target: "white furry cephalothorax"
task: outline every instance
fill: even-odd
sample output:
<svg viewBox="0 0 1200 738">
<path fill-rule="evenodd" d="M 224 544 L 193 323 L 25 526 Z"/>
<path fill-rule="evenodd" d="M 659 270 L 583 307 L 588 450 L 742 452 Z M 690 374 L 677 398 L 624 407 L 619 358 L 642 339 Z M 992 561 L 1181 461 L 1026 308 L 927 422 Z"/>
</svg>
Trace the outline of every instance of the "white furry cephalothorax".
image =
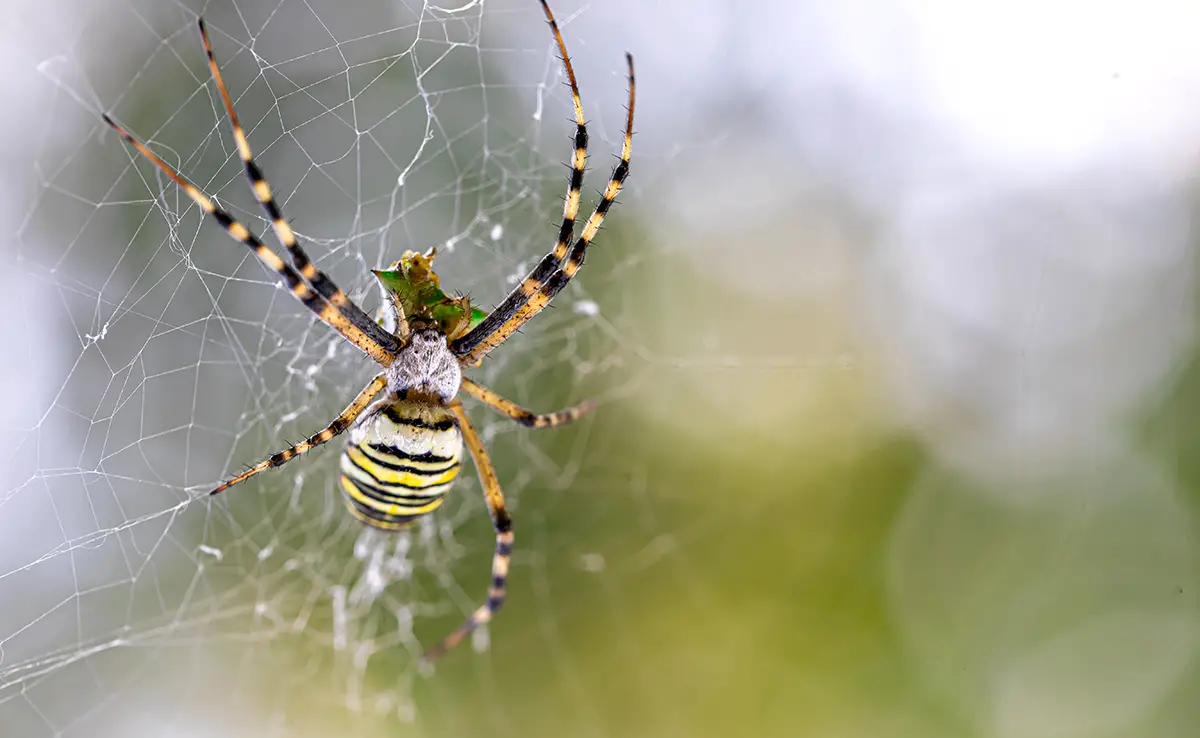
<svg viewBox="0 0 1200 738">
<path fill-rule="evenodd" d="M 389 391 L 393 393 L 412 391 L 435 394 L 447 403 L 454 398 L 460 389 L 462 378 L 459 360 L 449 348 L 445 336 L 437 330 L 425 329 L 412 331 L 409 343 L 398 352 L 394 361 L 385 370 Z"/>
</svg>

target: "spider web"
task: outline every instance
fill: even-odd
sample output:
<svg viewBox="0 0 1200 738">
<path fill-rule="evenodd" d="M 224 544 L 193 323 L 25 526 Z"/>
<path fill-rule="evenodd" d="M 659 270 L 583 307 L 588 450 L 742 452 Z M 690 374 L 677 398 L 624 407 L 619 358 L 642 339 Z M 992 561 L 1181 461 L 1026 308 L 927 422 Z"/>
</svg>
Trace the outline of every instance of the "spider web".
<svg viewBox="0 0 1200 738">
<path fill-rule="evenodd" d="M 337 442 L 210 501 L 212 486 L 328 423 L 375 373 L 367 360 L 302 308 L 274 277 L 100 122 L 107 111 L 270 243 L 269 228 L 247 185 L 194 25 L 202 13 L 250 143 L 311 258 L 370 312 L 380 299 L 368 270 L 433 246 L 443 284 L 489 308 L 548 250 L 558 224 L 570 155 L 571 105 L 551 40 L 534 0 L 107 0 L 28 0 L 0 26 L 0 58 L 12 73 L 0 138 L 3 246 L 0 381 L 0 735 L 293 735 L 422 735 L 856 735 L 1012 738 L 1193 735 L 1200 612 L 1197 510 L 1194 213 L 1200 59 L 1194 52 L 1195 13 L 1090 8 L 1087 24 L 1068 0 L 987 13 L 972 4 L 762 1 L 753 12 L 727 1 L 553 3 L 579 76 L 591 140 L 584 217 L 622 141 L 625 48 L 639 58 L 640 95 L 632 177 L 577 281 L 471 376 L 526 407 L 547 412 L 595 396 L 600 410 L 569 428 L 529 432 L 469 402 L 515 516 L 517 543 L 506 609 L 425 678 L 416 656 L 460 622 L 485 595 L 494 540 L 475 475 L 464 472 L 442 510 L 401 536 L 367 531 L 344 511 L 335 485 Z"/>
<path fill-rule="evenodd" d="M 118 3 L 68 25 L 72 41 L 66 54 L 45 59 L 39 71 L 56 89 L 42 116 L 70 116 L 40 143 L 37 191 L 18 233 L 16 294 L 25 296 L 20 345 L 53 344 L 27 372 L 41 392 L 14 406 L 15 432 L 3 500 L 6 520 L 22 519 L 18 551 L 4 566 L 5 589 L 20 605 L 5 609 L 1 699 L 39 707 L 71 694 L 79 709 L 44 713 L 25 728 L 97 735 L 105 713 L 171 673 L 192 673 L 177 689 L 199 689 L 231 668 L 238 682 L 285 673 L 295 686 L 319 674 L 328 680 L 323 700 L 351 710 L 413 717 L 410 692 L 418 655 L 483 600 L 490 564 L 490 527 L 474 475 L 465 475 L 440 515 L 399 536 L 365 530 L 343 511 L 334 483 L 336 443 L 216 502 L 204 497 L 216 482 L 325 425 L 375 372 L 355 349 L 317 321 L 169 182 L 104 131 L 96 115 L 107 110 L 260 235 L 269 230 L 247 188 L 194 25 L 203 11 L 227 82 L 258 158 L 312 258 L 370 311 L 380 299 L 367 270 L 386 266 L 405 249 L 437 248 L 442 283 L 487 305 L 497 302 L 550 247 L 566 181 L 570 102 L 550 40 L 511 30 L 517 22 L 545 33 L 536 3 L 482 4 L 360 3 L 347 15 L 334 3 Z M 629 348 L 614 340 L 606 311 L 628 312 L 619 292 L 604 311 L 587 287 L 562 295 L 531 335 L 520 335 L 473 375 L 521 403 L 542 409 L 574 403 L 592 391 L 603 404 L 630 387 Z M 475 411 L 478 427 L 504 471 L 504 489 L 519 520 L 525 491 L 587 490 L 598 479 L 584 451 L 605 441 L 591 436 L 588 423 L 554 438 L 521 438 L 511 423 Z M 619 148 L 623 78 L 617 65 L 588 98 L 595 162 Z M 616 248 L 599 262 L 597 288 L 624 278 L 641 259 Z M 573 553 L 580 572 L 601 566 L 586 550 Z M 531 560 L 517 557 L 514 578 L 531 571 Z M 486 651 L 490 632 L 483 627 L 472 644 Z M 533 518 L 522 526 L 533 542 L 540 524 Z M 283 699 L 285 688 L 274 684 L 264 694 Z"/>
</svg>

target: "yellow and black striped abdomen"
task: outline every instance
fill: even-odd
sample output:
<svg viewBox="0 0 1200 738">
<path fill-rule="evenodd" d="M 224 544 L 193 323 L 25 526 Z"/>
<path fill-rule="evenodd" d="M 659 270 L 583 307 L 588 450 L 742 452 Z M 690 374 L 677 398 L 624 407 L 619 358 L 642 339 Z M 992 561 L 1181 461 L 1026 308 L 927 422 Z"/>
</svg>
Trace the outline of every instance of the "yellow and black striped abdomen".
<svg viewBox="0 0 1200 738">
<path fill-rule="evenodd" d="M 340 484 L 347 507 L 354 516 L 366 524 L 386 530 L 398 530 L 439 507 L 458 474 L 462 452 L 462 437 L 451 412 L 440 405 L 416 401 L 397 401 L 382 408 L 353 429 L 342 456 Z"/>
</svg>

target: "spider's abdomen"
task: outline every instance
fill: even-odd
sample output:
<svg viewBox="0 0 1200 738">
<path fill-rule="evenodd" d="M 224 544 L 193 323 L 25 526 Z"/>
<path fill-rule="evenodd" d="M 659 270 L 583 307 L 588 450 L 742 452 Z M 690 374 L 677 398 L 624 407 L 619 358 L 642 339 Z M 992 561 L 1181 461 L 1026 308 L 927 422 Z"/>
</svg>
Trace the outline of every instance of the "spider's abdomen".
<svg viewBox="0 0 1200 738">
<path fill-rule="evenodd" d="M 361 422 L 351 431 L 349 440 L 342 454 L 340 484 L 348 510 L 363 523 L 385 530 L 399 530 L 439 507 L 459 472 L 463 444 L 461 434 L 450 411 L 441 405 L 409 400 L 388 404 Z"/>
</svg>

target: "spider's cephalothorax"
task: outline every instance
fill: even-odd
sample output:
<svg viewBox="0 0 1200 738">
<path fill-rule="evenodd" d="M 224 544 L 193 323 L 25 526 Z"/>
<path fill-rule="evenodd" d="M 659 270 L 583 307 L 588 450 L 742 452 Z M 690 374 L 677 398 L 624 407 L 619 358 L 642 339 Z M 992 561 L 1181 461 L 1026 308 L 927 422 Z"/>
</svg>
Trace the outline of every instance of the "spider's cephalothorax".
<svg viewBox="0 0 1200 738">
<path fill-rule="evenodd" d="M 450 349 L 449 342 L 462 335 L 486 316 L 482 311 L 472 308 L 468 297 L 451 298 L 440 289 L 440 281 L 431 266 L 437 250 L 432 249 L 423 255 L 407 250 L 400 260 L 387 269 L 373 271 L 386 294 L 381 310 L 383 327 L 390 334 L 402 333 L 410 336 L 407 344 L 397 352 L 395 359 L 386 369 L 387 389 L 395 396 L 433 396 L 439 402 L 448 403 L 456 396 L 461 385 L 462 374 L 459 357 Z"/>
<path fill-rule="evenodd" d="M 545 0 L 540 1 L 555 40 L 570 87 L 576 127 L 569 185 L 556 244 L 489 315 L 473 307 L 467 298 L 447 296 L 432 268 L 433 250 L 423 255 L 410 251 L 388 269 L 374 272 L 386 292 L 380 324 L 374 321 L 327 276 L 312 264 L 282 213 L 252 152 L 216 63 L 203 20 L 199 25 L 210 71 L 231 123 L 237 150 L 253 190 L 292 263 L 287 264 L 255 235 L 107 115 L 103 119 L 145 158 L 176 183 L 195 203 L 280 277 L 295 297 L 307 308 L 383 368 L 331 425 L 301 442 L 276 453 L 213 490 L 215 495 L 264 471 L 279 466 L 349 430 L 349 438 L 341 459 L 339 483 L 350 512 L 364 523 L 385 530 L 399 530 L 439 507 L 458 474 L 464 443 L 473 457 L 496 533 L 491 582 L 486 599 L 463 624 L 424 654 L 427 661 L 436 658 L 490 619 L 504 602 L 513 538 L 512 524 L 494 468 L 457 395 L 461 390 L 527 427 L 544 428 L 571 422 L 593 407 L 589 402 L 556 413 L 534 414 L 462 375 L 463 368 L 475 366 L 542 309 L 569 283 L 583 264 L 585 255 L 629 172 L 635 87 L 632 57 L 627 54 L 629 97 L 622 154 L 596 207 L 576 239 L 574 234 L 587 155 L 587 131 L 577 83 L 559 28 Z"/>
</svg>

